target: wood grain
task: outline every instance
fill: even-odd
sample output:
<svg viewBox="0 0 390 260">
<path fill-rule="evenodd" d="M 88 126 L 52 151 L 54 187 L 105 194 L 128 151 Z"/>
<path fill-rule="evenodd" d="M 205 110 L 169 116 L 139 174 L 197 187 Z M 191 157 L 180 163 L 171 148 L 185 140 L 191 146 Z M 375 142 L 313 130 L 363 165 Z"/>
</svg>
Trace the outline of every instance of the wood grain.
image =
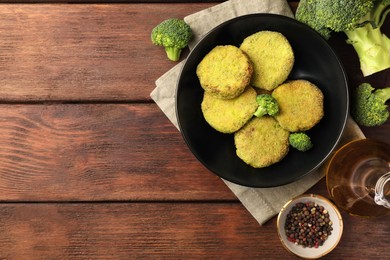
<svg viewBox="0 0 390 260">
<path fill-rule="evenodd" d="M 269 259 L 297 259 L 286 251 L 278 240 L 276 229 L 276 217 L 261 228 L 240 203 L 188 203 L 184 204 L 168 203 L 129 203 L 91 204 L 87 203 L 51 204 L 10 204 L 0 205 L 0 259 L 7 259 L 157 259 L 182 259 L 186 258 L 197 259 Z M 371 259 L 382 255 L 380 249 L 387 248 L 390 231 L 385 218 L 373 220 L 344 215 L 344 234 L 338 247 L 324 259 Z M 374 246 L 378 249 L 375 253 L 369 248 Z"/>
<path fill-rule="evenodd" d="M 163 20 L 173 17 L 182 17 L 210 6 L 210 3 L 188 4 L 159 4 L 69 5 L 63 4 L 43 5 L 32 5 L 26 4 L 16 5 L 0 4 L 0 75 L 0 101 L 6 102 L 82 100 L 150 100 L 149 95 L 153 88 L 156 79 L 176 64 L 167 59 L 164 49 L 151 43 L 150 34 L 153 28 Z"/>
<path fill-rule="evenodd" d="M 155 104 L 60 104 L 58 105 L 0 105 L 0 200 L 15 201 L 41 201 L 134 200 L 230 200 L 235 198 L 222 181 L 197 161 L 185 144 L 179 132 Z M 376 128 L 371 137 L 390 143 L 389 129 L 390 124 Z"/>
<path fill-rule="evenodd" d="M 279 241 L 275 227 L 275 217 L 261 227 L 221 180 L 198 162 L 186 146 L 180 134 L 149 97 L 156 79 L 176 64 L 167 60 L 163 49 L 152 45 L 149 38 L 151 29 L 162 20 L 172 17 L 182 17 L 224 1 L 190 1 L 198 3 L 167 3 L 163 1 L 148 1 L 122 0 L 130 4 L 0 4 L 0 255 L 0 259 L 185 259 L 297 259 L 284 250 Z M 349 216 L 344 213 L 344 235 L 338 247 L 324 259 L 356 259 L 385 258 L 390 234 L 388 219 L 365 219 Z M 358 63 L 342 35 L 338 35 L 329 41 L 344 64 L 352 87 L 363 79 L 359 74 Z M 362 129 L 367 136 L 390 143 L 390 121 L 385 126 Z M 388 71 L 369 78 L 370 82 L 380 86 L 390 84 Z M 327 196 L 325 179 L 306 192 Z M 99 0 L 71 0 L 75 2 L 102 2 Z M 64 2 L 65 0 L 43 0 L 41 2 Z M 296 9 L 296 2 L 291 2 L 292 10 Z M 28 0 L 2 2 L 33 2 Z M 187 49 L 182 58 L 189 53 Z"/>
<path fill-rule="evenodd" d="M 0 200 L 17 201 L 110 200 L 196 200 L 200 199 L 213 200 L 235 199 L 223 182 L 199 163 L 186 146 L 179 132 L 156 106 L 151 104 L 129 105 L 101 104 L 80 105 L 71 104 L 67 105 L 0 105 Z"/>
<path fill-rule="evenodd" d="M 154 81 L 177 63 L 168 60 L 163 48 L 153 45 L 150 40 L 150 31 L 162 20 L 173 17 L 182 17 L 214 5 L 217 3 L 174 3 L 170 4 L 102 4 L 88 5 L 78 4 L 69 6 L 65 4 L 47 5 L 32 5 L 26 4 L 16 5 L 0 4 L 0 47 L 3 51 L 0 54 L 0 101 L 7 102 L 79 101 L 151 101 L 149 94 L 155 86 Z M 351 88 L 364 81 L 369 81 L 377 86 L 390 86 L 389 72 L 384 71 L 363 79 L 359 67 L 359 63 L 351 45 L 346 44 L 344 35 L 340 33 L 334 35 L 329 42 L 342 61 L 351 82 Z M 390 18 L 383 27 L 390 32 Z M 182 60 L 188 55 L 188 50 L 182 54 Z M 296 9 L 296 3 L 291 3 L 292 9 Z"/>
<path fill-rule="evenodd" d="M 192 0 L 188 1 L 182 0 L 144 0 L 140 1 L 134 0 L 37 0 L 39 1 L 33 0 L 1 0 L 0 3 L 55 3 L 60 3 L 81 4 L 88 4 L 101 3 L 105 4 L 110 3 L 108 4 L 127 3 L 197 3 L 201 2 L 202 3 L 207 2 L 214 3 L 218 3 L 226 1 L 227 0 Z M 289 2 L 295 2 L 290 0 L 289 0 Z"/>
</svg>

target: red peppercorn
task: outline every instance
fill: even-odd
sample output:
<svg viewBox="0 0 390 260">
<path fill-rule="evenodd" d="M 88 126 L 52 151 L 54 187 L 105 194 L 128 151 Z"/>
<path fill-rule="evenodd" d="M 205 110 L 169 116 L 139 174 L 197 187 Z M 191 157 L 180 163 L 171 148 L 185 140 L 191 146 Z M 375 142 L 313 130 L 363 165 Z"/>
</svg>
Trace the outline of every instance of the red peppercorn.
<svg viewBox="0 0 390 260">
<path fill-rule="evenodd" d="M 332 223 L 330 220 L 328 211 L 322 206 L 320 206 L 312 202 L 307 202 L 305 203 L 298 203 L 292 207 L 291 211 L 287 214 L 285 226 L 286 234 L 288 241 L 301 245 L 304 247 L 313 247 L 317 248 L 322 245 L 331 233 L 332 227 Z"/>
</svg>

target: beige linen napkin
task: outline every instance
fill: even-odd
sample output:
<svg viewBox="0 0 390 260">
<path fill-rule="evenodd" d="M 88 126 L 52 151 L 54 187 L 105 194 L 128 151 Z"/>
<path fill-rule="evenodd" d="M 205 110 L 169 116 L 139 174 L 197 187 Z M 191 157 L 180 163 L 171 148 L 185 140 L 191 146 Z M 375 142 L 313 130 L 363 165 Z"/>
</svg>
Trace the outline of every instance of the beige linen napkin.
<svg viewBox="0 0 390 260">
<path fill-rule="evenodd" d="M 279 212 L 281 208 L 288 200 L 305 192 L 324 177 L 326 162 L 321 167 L 307 176 L 291 184 L 273 188 L 250 188 L 235 184 L 223 179 L 226 184 L 258 222 L 261 225 Z M 285 0 L 230 0 L 188 16 L 183 19 L 192 27 L 194 36 L 189 45 L 190 49 L 211 29 L 223 22 L 237 16 L 253 13 L 273 13 L 293 17 L 291 10 L 288 4 Z M 176 117 L 175 108 L 175 100 L 176 86 L 179 74 L 183 65 L 184 61 L 174 67 L 156 80 L 156 87 L 151 94 L 152 98 L 175 126 L 179 129 Z M 340 146 L 352 140 L 364 138 L 364 136 L 360 129 L 353 120 L 349 118 L 345 132 L 338 146 Z"/>
</svg>

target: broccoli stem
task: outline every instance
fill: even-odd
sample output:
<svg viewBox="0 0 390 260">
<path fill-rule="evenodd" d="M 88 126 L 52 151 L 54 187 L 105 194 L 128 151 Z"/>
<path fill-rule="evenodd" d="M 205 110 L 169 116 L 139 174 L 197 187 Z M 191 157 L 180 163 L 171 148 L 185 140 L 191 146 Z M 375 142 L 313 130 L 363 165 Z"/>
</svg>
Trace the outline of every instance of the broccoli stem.
<svg viewBox="0 0 390 260">
<path fill-rule="evenodd" d="M 367 23 L 365 26 L 346 31 L 344 31 L 348 38 L 347 42 L 351 44 L 354 48 L 358 55 L 363 76 L 367 76 L 386 69 L 390 67 L 390 39 L 380 31 L 380 27 L 373 28 L 371 24 Z"/>
<path fill-rule="evenodd" d="M 267 113 L 266 109 L 265 109 L 261 107 L 257 107 L 259 108 L 255 111 L 254 115 L 257 117 L 261 117 L 267 114 Z"/>
<path fill-rule="evenodd" d="M 165 52 L 166 50 L 167 56 L 168 58 L 173 61 L 177 61 L 179 60 L 182 49 L 177 48 L 173 47 L 165 47 Z"/>
<path fill-rule="evenodd" d="M 371 18 L 372 16 L 372 20 L 377 27 L 381 27 L 385 20 L 387 15 L 390 11 L 390 9 L 387 9 L 390 4 L 390 2 L 388 1 L 376 1 L 375 5 L 374 6 L 370 15 Z"/>
<path fill-rule="evenodd" d="M 374 95 L 378 98 L 380 98 L 383 102 L 384 103 L 388 100 L 390 100 L 390 87 L 387 88 L 379 89 L 377 89 L 374 93 Z"/>
</svg>

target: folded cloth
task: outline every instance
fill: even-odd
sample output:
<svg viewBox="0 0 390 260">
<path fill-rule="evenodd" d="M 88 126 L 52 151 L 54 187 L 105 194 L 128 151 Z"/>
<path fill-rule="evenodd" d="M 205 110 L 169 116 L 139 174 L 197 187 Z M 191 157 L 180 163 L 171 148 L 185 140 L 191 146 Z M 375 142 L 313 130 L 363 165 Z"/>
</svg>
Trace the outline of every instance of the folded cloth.
<svg viewBox="0 0 390 260">
<path fill-rule="evenodd" d="M 292 198 L 305 192 L 324 177 L 327 161 L 322 166 L 303 178 L 293 183 L 273 188 L 252 188 L 239 185 L 222 179 L 225 183 L 257 221 L 261 225 L 278 213 L 283 205 Z M 184 18 L 193 30 L 194 36 L 192 40 L 188 45 L 191 50 L 199 40 L 208 32 L 213 28 L 223 22 L 242 15 L 254 13 L 273 13 L 293 17 L 292 12 L 288 4 L 285 0 L 230 0 L 201 11 L 190 15 Z M 179 75 L 184 62 L 184 60 L 156 80 L 156 88 L 151 92 L 151 97 L 170 120 L 179 129 L 175 109 L 175 100 L 176 86 Z M 338 145 L 339 147 L 344 144 L 353 140 L 365 138 L 363 133 L 353 120 L 349 117 L 345 131 Z"/>
</svg>

